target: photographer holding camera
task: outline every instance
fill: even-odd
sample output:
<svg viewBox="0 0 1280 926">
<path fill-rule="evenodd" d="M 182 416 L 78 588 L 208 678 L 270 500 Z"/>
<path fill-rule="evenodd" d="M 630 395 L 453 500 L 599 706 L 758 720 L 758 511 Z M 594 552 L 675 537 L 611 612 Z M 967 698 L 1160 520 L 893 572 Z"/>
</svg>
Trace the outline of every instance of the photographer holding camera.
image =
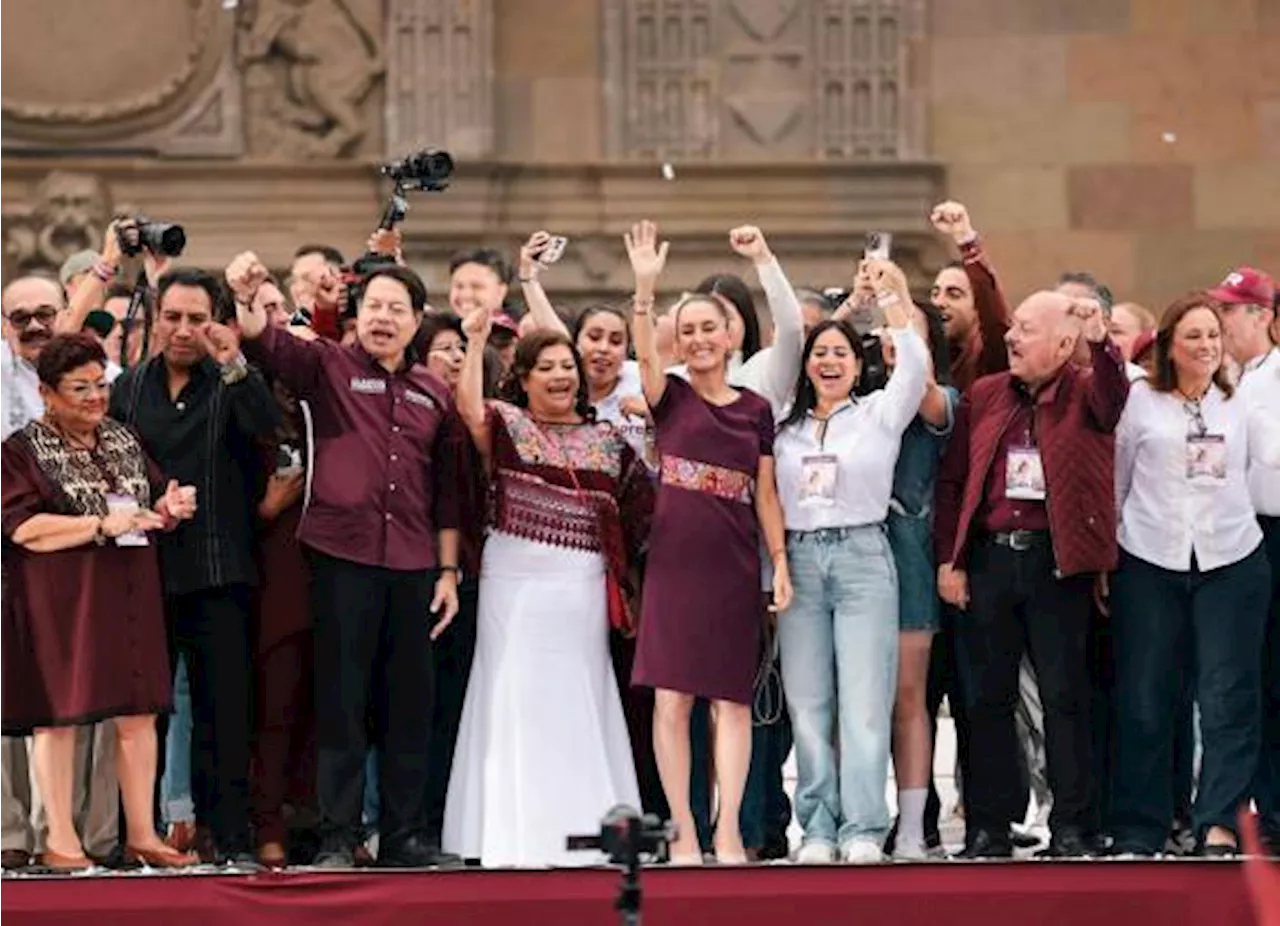
<svg viewBox="0 0 1280 926">
<path fill-rule="evenodd" d="M 448 387 L 419 363 L 411 347 L 425 308 L 427 290 L 414 272 L 395 265 L 377 265 L 360 281 L 355 343 L 343 346 L 326 339 L 302 340 L 270 325 L 253 298 L 268 272 L 253 253 L 243 253 L 227 269 L 246 351 L 296 396 L 311 403 L 315 421 L 313 492 L 298 531 L 312 562 L 317 716 L 321 717 L 317 779 L 323 841 L 316 865 L 351 868 L 358 843 L 369 708 L 374 716 L 374 740 L 379 749 L 381 807 L 379 864 L 384 867 L 422 867 L 451 862 L 427 836 L 425 804 L 433 698 L 431 640 L 446 629 L 458 610 L 458 513 L 455 486 L 461 451 L 462 428 Z M 238 351 L 238 336 L 229 327 L 211 326 L 209 335 L 224 356 Z"/>
</svg>

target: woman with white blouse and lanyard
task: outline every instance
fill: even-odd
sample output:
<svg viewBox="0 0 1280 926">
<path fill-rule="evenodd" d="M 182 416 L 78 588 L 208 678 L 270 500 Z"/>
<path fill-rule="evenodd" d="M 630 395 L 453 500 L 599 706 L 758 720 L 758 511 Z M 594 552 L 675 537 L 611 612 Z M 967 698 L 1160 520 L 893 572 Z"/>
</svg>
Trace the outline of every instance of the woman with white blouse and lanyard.
<svg viewBox="0 0 1280 926">
<path fill-rule="evenodd" d="M 1235 825 L 1238 809 L 1249 800 L 1260 744 L 1261 652 L 1271 579 L 1261 537 L 1245 474 L 1250 463 L 1280 463 L 1280 420 L 1261 406 L 1233 393 L 1224 373 L 1221 325 L 1213 299 L 1196 292 L 1167 309 L 1157 336 L 1154 374 L 1133 384 L 1115 439 L 1120 560 L 1112 591 L 1117 716 L 1110 822 L 1117 853 L 1152 855 L 1162 850 L 1173 816 L 1171 776 L 1174 726 L 1184 673 L 1193 670 L 1195 694 L 1200 709 L 1204 759 L 1193 814 L 1201 855 L 1228 855 L 1237 852 Z"/>
<path fill-rule="evenodd" d="M 880 861 L 890 822 L 885 794 L 898 666 L 899 596 L 896 569 L 885 526 L 902 436 L 917 414 L 927 389 L 928 348 L 911 324 L 911 299 L 903 273 L 889 261 L 871 261 L 866 265 L 884 312 L 897 363 L 886 388 L 859 399 L 853 396 L 862 365 L 861 340 L 844 322 L 826 321 L 815 327 L 806 342 L 794 405 L 780 426 L 776 441 L 779 491 L 784 512 L 794 591 L 793 605 L 778 618 L 783 678 L 797 748 L 797 816 L 805 834 L 797 860 L 808 863 L 842 860 L 861 863 Z"/>
</svg>

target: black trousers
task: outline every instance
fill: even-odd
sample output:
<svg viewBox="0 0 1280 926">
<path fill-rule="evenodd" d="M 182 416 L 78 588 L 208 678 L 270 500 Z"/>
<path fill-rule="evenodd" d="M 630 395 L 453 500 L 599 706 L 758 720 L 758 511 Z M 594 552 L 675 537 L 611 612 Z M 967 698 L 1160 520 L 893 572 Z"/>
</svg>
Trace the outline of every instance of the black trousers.
<svg viewBox="0 0 1280 926">
<path fill-rule="evenodd" d="M 1271 843 L 1273 852 L 1280 852 L 1280 517 L 1259 516 L 1259 522 L 1263 530 L 1271 577 L 1270 601 L 1262 659 L 1263 708 L 1262 713 L 1262 740 L 1255 794 L 1265 834 Z"/>
<path fill-rule="evenodd" d="M 198 822 L 208 826 L 218 851 L 226 855 L 251 851 L 249 813 L 249 772 L 252 725 L 249 629 L 251 592 L 248 585 L 235 585 L 169 597 L 166 603 L 174 667 L 178 656 L 185 657 L 192 704 L 192 796 Z M 159 736 L 161 762 L 167 722 Z"/>
<path fill-rule="evenodd" d="M 323 838 L 354 847 L 359 839 L 367 751 L 371 740 L 379 754 L 380 832 L 383 847 L 393 847 L 409 837 L 427 835 L 426 802 L 435 692 L 433 654 L 428 632 L 435 621 L 429 611 L 436 575 L 434 571 L 398 571 L 341 560 L 311 550 L 317 723 L 317 793 Z"/>
<path fill-rule="evenodd" d="M 957 618 L 963 619 L 963 613 L 943 602 L 939 632 L 935 633 L 932 642 L 926 688 L 926 706 L 931 726 L 931 735 L 935 754 L 938 725 L 938 715 L 943 699 L 947 698 L 957 740 L 957 761 L 960 773 L 961 789 L 966 788 L 969 777 L 968 761 L 969 737 L 963 683 L 957 658 L 956 635 Z M 930 845 L 940 845 L 939 823 L 941 801 L 931 774 L 924 817 L 925 841 Z"/>
<path fill-rule="evenodd" d="M 969 568 L 970 607 L 957 623 L 958 656 L 962 664 L 969 731 L 969 774 L 965 781 L 966 822 L 970 827 L 1001 833 L 1025 812 L 1028 790 L 1020 771 L 1014 714 L 1019 695 L 1019 663 L 1027 652 L 1036 671 L 1044 710 L 1049 783 L 1055 798 L 1049 823 L 1052 830 L 1071 828 L 1091 833 L 1099 827 L 1092 759 L 1091 688 L 1088 670 L 1089 623 L 1093 576 L 1056 578 L 1052 551 L 1047 543 L 1017 552 L 984 537 L 975 544 Z"/>
<path fill-rule="evenodd" d="M 435 677 L 435 696 L 429 757 L 429 772 L 426 787 L 427 835 L 437 845 L 441 837 L 447 792 L 457 738 L 476 646 L 478 606 L 478 577 L 468 577 L 459 586 L 459 612 L 450 626 L 433 645 Z"/>
</svg>

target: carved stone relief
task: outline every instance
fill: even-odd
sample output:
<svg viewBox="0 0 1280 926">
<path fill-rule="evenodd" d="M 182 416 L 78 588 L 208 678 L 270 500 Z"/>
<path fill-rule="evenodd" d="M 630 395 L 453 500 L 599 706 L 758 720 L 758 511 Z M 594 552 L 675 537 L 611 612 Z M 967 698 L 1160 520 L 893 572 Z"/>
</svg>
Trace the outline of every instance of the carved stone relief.
<svg viewBox="0 0 1280 926">
<path fill-rule="evenodd" d="M 222 64 L 231 34 L 230 18 L 218 0 L 43 0 L 43 2 L 6 4 L 3 46 L 3 126 L 5 147 L 85 144 L 97 148 L 146 147 L 138 141 L 180 118 L 211 85 Z M 165 36 L 165 42 L 154 41 L 156 34 Z"/>
<path fill-rule="evenodd" d="M 30 207 L 25 212 L 4 215 L 5 263 L 23 273 L 39 269 L 56 271 L 67 257 L 85 248 L 101 250 L 101 232 L 110 218 L 110 201 L 106 190 L 99 178 L 89 174 L 53 171 L 35 186 Z"/>
<path fill-rule="evenodd" d="M 899 160 L 918 156 L 921 150 L 919 107 L 907 79 L 907 44 L 923 30 L 923 0 L 618 0 L 604 4 L 603 22 L 607 77 L 606 112 L 610 156 L 627 159 L 750 160 L 769 158 Z"/>
<path fill-rule="evenodd" d="M 351 156 L 369 131 L 368 98 L 385 71 L 381 40 L 354 13 L 348 0 L 244 0 L 238 10 L 237 60 L 244 73 L 246 135 L 250 154 L 311 160 Z"/>
<path fill-rule="evenodd" d="M 493 0 L 389 0 L 386 31 L 387 66 L 386 155 L 396 159 L 411 151 L 427 147 L 446 148 L 458 157 L 481 158 L 491 153 L 494 139 L 493 114 Z"/>
</svg>

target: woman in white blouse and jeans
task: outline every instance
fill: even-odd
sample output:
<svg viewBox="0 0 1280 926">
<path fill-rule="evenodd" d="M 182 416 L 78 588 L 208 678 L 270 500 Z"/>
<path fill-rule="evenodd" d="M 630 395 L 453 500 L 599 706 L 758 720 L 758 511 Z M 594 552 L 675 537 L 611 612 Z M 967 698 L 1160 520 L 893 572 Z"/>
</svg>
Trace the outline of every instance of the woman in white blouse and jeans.
<svg viewBox="0 0 1280 926">
<path fill-rule="evenodd" d="M 1112 617 L 1115 644 L 1117 721 L 1110 824 L 1117 853 L 1152 855 L 1161 852 L 1173 818 L 1172 746 L 1184 673 L 1194 672 L 1194 692 L 1200 708 L 1203 760 L 1193 816 L 1201 854 L 1224 855 L 1236 852 L 1235 820 L 1238 809 L 1249 800 L 1260 740 L 1260 658 L 1271 576 L 1245 478 L 1249 463 L 1280 463 L 1280 420 L 1259 405 L 1233 394 L 1222 369 L 1221 326 L 1214 301 L 1201 292 L 1180 300 L 1167 310 L 1157 337 L 1154 375 L 1133 385 L 1116 437 L 1120 562 L 1113 584 Z"/>
<path fill-rule="evenodd" d="M 889 262 L 871 262 L 870 270 L 894 345 L 896 364 L 887 388 L 860 399 L 852 397 L 861 369 L 861 340 L 843 321 L 819 323 L 807 340 L 793 408 L 780 426 L 775 445 L 778 484 L 786 525 L 795 600 L 778 621 L 783 677 L 798 755 L 797 815 L 804 832 L 799 862 L 833 862 L 838 848 L 845 862 L 879 862 L 890 822 L 885 796 L 898 658 L 899 604 L 896 570 L 885 527 L 895 467 L 903 433 L 914 418 L 925 394 L 928 366 L 926 345 L 910 324 L 910 295 L 902 272 Z"/>
</svg>

